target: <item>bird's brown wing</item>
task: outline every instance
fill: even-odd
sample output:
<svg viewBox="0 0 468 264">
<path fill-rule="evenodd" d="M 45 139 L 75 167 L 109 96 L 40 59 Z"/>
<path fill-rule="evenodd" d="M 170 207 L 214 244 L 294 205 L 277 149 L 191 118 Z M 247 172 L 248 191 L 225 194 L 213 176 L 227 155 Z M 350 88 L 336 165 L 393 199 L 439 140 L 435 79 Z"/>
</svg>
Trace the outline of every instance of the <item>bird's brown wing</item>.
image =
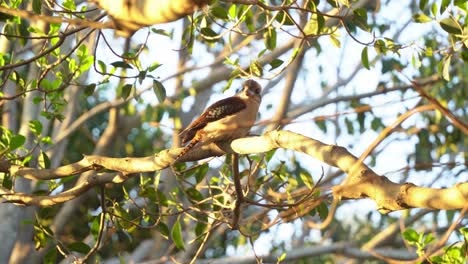
<svg viewBox="0 0 468 264">
<path fill-rule="evenodd" d="M 186 128 L 179 134 L 182 140 L 182 144 L 185 144 L 191 140 L 195 135 L 197 131 L 205 127 L 209 122 L 213 122 L 227 116 L 232 115 L 246 108 L 246 104 L 240 97 L 234 96 L 219 101 L 215 103 L 210 106 L 195 120 Z"/>
</svg>

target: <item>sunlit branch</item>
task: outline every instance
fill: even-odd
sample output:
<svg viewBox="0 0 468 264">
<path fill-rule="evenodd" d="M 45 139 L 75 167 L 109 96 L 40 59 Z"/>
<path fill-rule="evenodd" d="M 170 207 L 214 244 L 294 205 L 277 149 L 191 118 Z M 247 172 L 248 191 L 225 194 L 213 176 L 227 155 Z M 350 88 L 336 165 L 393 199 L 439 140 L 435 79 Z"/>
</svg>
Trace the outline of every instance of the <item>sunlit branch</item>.
<svg viewBox="0 0 468 264">
<path fill-rule="evenodd" d="M 49 206 L 62 203 L 74 199 L 83 194 L 94 186 L 101 185 L 108 183 L 121 183 L 129 178 L 126 174 L 122 173 L 101 173 L 103 174 L 92 175 L 77 185 L 68 190 L 63 192 L 56 195 L 45 195 L 39 196 L 13 192 L 6 189 L 0 186 L 0 198 L 2 198 L 9 202 L 18 204 L 19 205 L 26 205 Z"/>
<path fill-rule="evenodd" d="M 426 99 L 443 114 L 449 120 L 466 135 L 468 134 L 468 125 L 461 120 L 457 117 L 449 110 L 433 97 L 428 94 L 428 93 L 421 88 L 422 84 L 415 82 L 417 81 L 412 81 L 412 85 L 415 89 L 422 97 Z"/>
<path fill-rule="evenodd" d="M 361 260 L 370 259 L 368 260 L 378 259 L 372 254 L 362 250 L 349 243 L 336 243 L 329 245 L 317 245 L 296 249 L 292 249 L 288 251 L 285 257 L 284 262 L 288 263 L 316 256 L 323 256 L 327 254 L 339 254 L 344 256 L 347 258 L 353 258 Z M 205 264 L 216 264 L 227 263 L 246 264 L 257 263 L 255 256 L 234 256 L 232 257 L 227 257 L 218 259 L 200 260 L 196 263 Z M 378 248 L 373 251 L 376 252 L 380 255 L 395 259 L 404 260 L 413 259 L 417 256 L 416 253 L 409 252 L 407 249 L 398 249 Z M 276 263 L 281 254 L 273 254 L 269 255 L 263 255 L 257 257 L 265 263 Z"/>
<path fill-rule="evenodd" d="M 197 160 L 235 152 L 241 154 L 263 153 L 278 148 L 288 149 L 304 153 L 327 164 L 338 168 L 349 175 L 341 185 L 332 188 L 334 197 L 341 199 L 355 199 L 370 198 L 376 202 L 379 211 L 383 213 L 410 208 L 451 209 L 459 209 L 464 207 L 468 199 L 468 183 L 459 183 L 451 187 L 441 189 L 416 186 L 410 183 L 399 184 L 377 174 L 342 147 L 334 145 L 329 145 L 305 136 L 288 131 L 271 131 L 262 136 L 243 138 L 228 142 L 200 146 L 189 151 L 182 161 Z M 113 158 L 98 156 L 85 156 L 81 161 L 54 169 L 45 170 L 29 168 L 13 165 L 2 164 L 2 172 L 6 172 L 17 177 L 24 177 L 30 179 L 54 179 L 90 170 L 95 170 L 99 171 L 104 169 L 119 172 L 118 174 L 106 174 L 86 179 L 83 184 L 62 193 L 62 197 L 58 196 L 47 201 L 47 196 L 42 197 L 36 202 L 34 195 L 21 194 L 2 189 L 2 197 L 11 202 L 26 204 L 54 204 L 75 198 L 91 186 L 111 182 L 119 183 L 125 181 L 129 174 L 155 171 L 166 168 L 172 164 L 182 148 L 162 150 L 153 156 L 138 158 Z"/>
</svg>

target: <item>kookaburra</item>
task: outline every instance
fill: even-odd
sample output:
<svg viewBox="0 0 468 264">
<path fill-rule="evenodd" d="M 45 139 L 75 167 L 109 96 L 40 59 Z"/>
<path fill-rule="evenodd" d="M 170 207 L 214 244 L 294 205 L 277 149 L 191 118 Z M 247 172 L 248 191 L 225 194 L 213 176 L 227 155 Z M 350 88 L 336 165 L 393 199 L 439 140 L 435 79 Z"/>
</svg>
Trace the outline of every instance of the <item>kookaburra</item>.
<svg viewBox="0 0 468 264">
<path fill-rule="evenodd" d="M 181 151 L 176 160 L 184 155 L 197 144 L 207 144 L 217 142 L 230 141 L 239 138 L 247 136 L 256 119 L 261 99 L 261 86 L 253 80 L 248 80 L 243 83 L 242 90 L 234 96 L 220 100 L 207 108 L 204 112 L 179 134 L 182 140 L 182 144 L 190 143 Z"/>
</svg>

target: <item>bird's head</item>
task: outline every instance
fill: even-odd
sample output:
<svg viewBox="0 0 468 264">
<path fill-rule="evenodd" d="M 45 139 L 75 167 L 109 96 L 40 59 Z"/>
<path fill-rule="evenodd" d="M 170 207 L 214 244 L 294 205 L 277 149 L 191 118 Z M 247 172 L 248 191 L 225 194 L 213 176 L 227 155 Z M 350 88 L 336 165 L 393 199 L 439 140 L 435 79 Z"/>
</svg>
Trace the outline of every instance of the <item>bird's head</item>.
<svg viewBox="0 0 468 264">
<path fill-rule="evenodd" d="M 239 94 L 240 97 L 248 99 L 249 98 L 254 100 L 260 103 L 261 99 L 261 93 L 262 89 L 260 85 L 256 81 L 249 79 L 244 82 L 242 86 L 242 89 Z"/>
</svg>

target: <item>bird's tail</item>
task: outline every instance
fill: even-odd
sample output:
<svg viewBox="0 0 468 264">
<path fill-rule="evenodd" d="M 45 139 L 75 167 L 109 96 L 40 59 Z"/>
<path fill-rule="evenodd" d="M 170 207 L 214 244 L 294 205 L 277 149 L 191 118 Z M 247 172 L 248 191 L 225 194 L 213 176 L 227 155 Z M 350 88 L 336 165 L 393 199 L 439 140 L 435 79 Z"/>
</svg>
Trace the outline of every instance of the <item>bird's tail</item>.
<svg viewBox="0 0 468 264">
<path fill-rule="evenodd" d="M 196 136 L 195 138 L 193 138 L 189 144 L 185 147 L 183 149 L 178 155 L 175 160 L 176 161 L 177 161 L 183 156 L 191 149 L 200 141 Z"/>
</svg>

